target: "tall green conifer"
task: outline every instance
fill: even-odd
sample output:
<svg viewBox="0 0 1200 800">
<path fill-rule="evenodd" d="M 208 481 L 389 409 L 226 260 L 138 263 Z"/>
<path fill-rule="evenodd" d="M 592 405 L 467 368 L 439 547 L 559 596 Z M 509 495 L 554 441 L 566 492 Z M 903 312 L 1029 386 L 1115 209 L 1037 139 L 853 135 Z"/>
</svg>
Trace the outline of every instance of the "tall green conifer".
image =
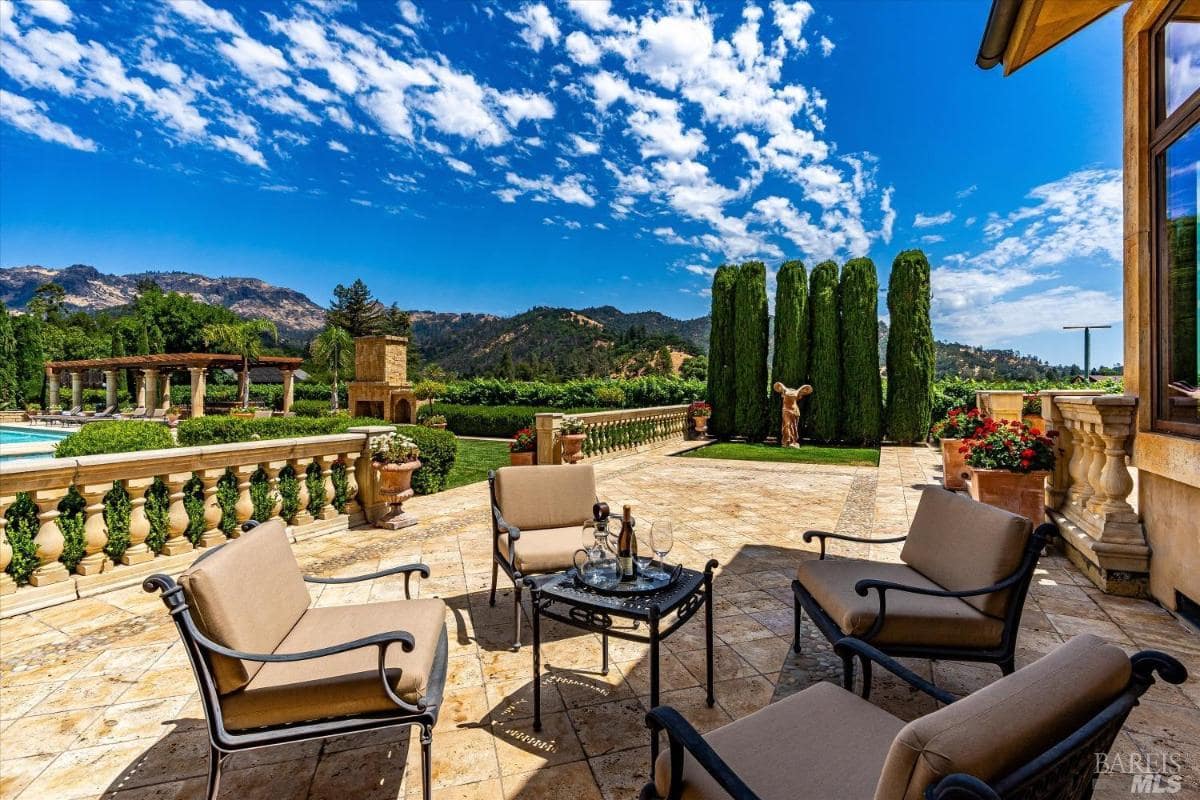
<svg viewBox="0 0 1200 800">
<path fill-rule="evenodd" d="M 735 294 L 734 331 L 734 367 L 736 392 L 735 433 L 751 441 L 760 441 L 766 436 L 769 419 L 768 390 L 768 363 L 769 319 L 766 289 L 766 269 L 762 262 L 753 261 L 742 264 L 738 271 Z"/>
<path fill-rule="evenodd" d="M 903 444 L 924 440 L 930 428 L 935 355 L 930 315 L 930 268 L 925 255 L 919 249 L 900 252 L 893 263 L 889 282 L 887 302 L 890 318 L 890 326 L 887 350 L 887 433 L 893 439 Z"/>
<path fill-rule="evenodd" d="M 784 262 L 777 275 L 777 283 L 774 328 L 774 345 L 771 382 L 780 381 L 790 388 L 795 388 L 807 382 L 809 355 L 808 294 L 808 278 L 806 269 L 800 260 Z M 771 413 L 770 432 L 778 432 L 781 420 L 782 398 L 776 395 L 770 395 Z"/>
<path fill-rule="evenodd" d="M 847 262 L 843 268 L 839 290 L 842 361 L 842 390 L 841 439 L 854 444 L 875 444 L 881 440 L 883 410 L 878 348 L 878 282 L 875 265 L 869 258 L 857 258 Z"/>
<path fill-rule="evenodd" d="M 734 296 L 738 270 L 733 265 L 723 265 L 717 269 L 713 279 L 709 362 L 707 378 L 708 390 L 708 399 L 713 408 L 707 429 L 714 436 L 725 439 L 733 435 L 734 425 L 736 392 L 734 382 L 733 360 L 734 356 Z"/>
<path fill-rule="evenodd" d="M 839 343 L 839 316 L 838 265 L 832 261 L 825 261 L 815 267 L 811 274 L 809 299 L 810 319 L 810 358 L 809 381 L 814 391 L 807 401 L 810 436 L 820 441 L 829 442 L 838 438 L 841 409 L 841 357 Z"/>
</svg>

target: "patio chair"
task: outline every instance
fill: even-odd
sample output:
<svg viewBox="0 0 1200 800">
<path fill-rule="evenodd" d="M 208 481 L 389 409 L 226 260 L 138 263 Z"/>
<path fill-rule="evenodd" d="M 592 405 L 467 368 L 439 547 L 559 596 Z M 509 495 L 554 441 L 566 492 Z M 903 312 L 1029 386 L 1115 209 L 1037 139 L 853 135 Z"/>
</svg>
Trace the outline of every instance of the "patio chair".
<svg viewBox="0 0 1200 800">
<path fill-rule="evenodd" d="M 850 635 L 863 640 L 892 656 L 985 662 L 998 664 L 1004 674 L 1012 673 L 1020 617 L 1036 564 L 1048 537 L 1057 529 L 1047 522 L 1030 535 L 1031 523 L 1025 518 L 933 486 L 924 490 L 906 537 L 867 539 L 818 531 L 804 532 L 803 541 L 820 540 L 820 559 L 802 562 L 792 583 L 795 607 L 794 651 L 800 652 L 801 611 L 806 612 L 830 643 Z M 905 542 L 897 564 L 854 559 L 825 560 L 827 540 L 880 544 Z M 843 660 L 845 688 L 852 687 L 853 665 L 848 656 Z M 862 661 L 868 692 L 870 661 Z"/>
<path fill-rule="evenodd" d="M 44 421 L 48 424 L 65 424 L 82 413 L 82 406 L 75 406 L 68 410 L 61 410 L 57 413 L 52 413 L 38 416 L 38 418 Z"/>
<path fill-rule="evenodd" d="M 492 512 L 493 544 L 492 578 L 489 604 L 495 606 L 498 570 L 502 569 L 513 582 L 514 606 L 514 650 L 520 649 L 522 579 L 531 575 L 557 572 L 572 567 L 575 552 L 582 547 L 581 531 L 583 523 L 592 518 L 592 508 L 597 500 L 593 467 L 589 465 L 543 465 L 535 466 L 504 467 L 489 473 L 488 480 Z"/>
<path fill-rule="evenodd" d="M 651 709 L 646 719 L 654 737 L 665 730 L 671 747 L 657 758 L 652 782 L 643 788 L 641 799 L 698 800 L 817 800 L 871 798 L 878 800 L 1084 800 L 1091 797 L 1099 754 L 1107 754 L 1130 711 L 1159 675 L 1166 683 L 1181 684 L 1188 674 L 1178 661 L 1162 652 L 1144 651 L 1132 656 L 1092 635 L 1080 635 L 1035 662 L 963 698 L 956 699 L 861 640 L 846 638 L 834 645 L 838 652 L 874 661 L 916 689 L 948 705 L 907 723 L 852 693 L 824 681 L 703 736 L 669 705 Z"/>
<path fill-rule="evenodd" d="M 290 547 L 282 521 L 269 521 L 201 555 L 177 582 L 165 575 L 153 575 L 142 584 L 147 592 L 160 591 L 183 640 L 200 690 L 210 738 L 209 799 L 217 797 L 223 763 L 233 752 L 405 725 L 419 727 L 422 751 L 424 799 L 431 796 L 431 744 L 446 676 L 447 650 L 444 601 L 437 599 L 415 599 L 312 608 L 307 584 L 344 584 L 404 574 L 406 599 L 413 572 L 428 578 L 430 568 L 420 563 L 355 577 L 323 578 L 303 576 Z"/>
</svg>

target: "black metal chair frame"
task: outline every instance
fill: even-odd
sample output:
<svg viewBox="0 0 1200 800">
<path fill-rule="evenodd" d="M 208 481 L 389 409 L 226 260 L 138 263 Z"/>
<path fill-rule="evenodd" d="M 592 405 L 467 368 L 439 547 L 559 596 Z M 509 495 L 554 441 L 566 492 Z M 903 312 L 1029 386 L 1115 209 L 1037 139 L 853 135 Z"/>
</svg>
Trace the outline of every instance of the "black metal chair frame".
<svg viewBox="0 0 1200 800">
<path fill-rule="evenodd" d="M 1021 614 L 1039 557 L 1048 540 L 1058 531 L 1052 523 L 1044 523 L 1035 529 L 1025 547 L 1021 562 L 1015 572 L 994 584 L 977 589 L 958 591 L 928 589 L 875 579 L 863 579 L 855 582 L 855 593 L 864 598 L 873 589 L 878 594 L 879 610 L 871 627 L 856 638 L 869 644 L 886 623 L 886 592 L 890 591 L 946 598 L 967 598 L 1005 591 L 1010 592 L 1002 620 L 1004 624 L 999 646 L 988 648 L 930 646 L 915 644 L 876 644 L 879 649 L 890 656 L 995 663 L 1005 676 L 1014 671 L 1016 643 Z M 802 611 L 807 612 L 816 626 L 831 644 L 848 636 L 797 579 L 792 581 L 795 608 L 793 652 L 800 653 Z M 871 539 L 811 530 L 802 535 L 806 544 L 816 538 L 820 545 L 819 559 L 825 560 L 827 539 L 860 543 L 880 544 L 905 542 L 907 536 L 879 539 Z M 853 689 L 853 652 L 843 651 L 843 687 Z M 863 675 L 864 697 L 869 697 L 871 680 L 870 659 L 860 658 Z"/>
<path fill-rule="evenodd" d="M 1091 796 L 1096 775 L 1096 753 L 1107 753 L 1133 707 L 1155 681 L 1155 673 L 1166 682 L 1178 685 L 1187 679 L 1187 671 L 1176 659 L 1160 651 L 1142 651 L 1130 657 L 1133 672 L 1125 689 L 1101 711 L 1049 749 L 1007 775 L 990 783 L 965 773 L 950 774 L 925 789 L 926 800 L 1087 800 Z M 678 711 L 666 705 L 649 711 L 645 720 L 653 738 L 666 731 L 670 747 L 670 790 L 665 800 L 679 800 L 683 789 L 683 765 L 686 752 L 735 800 L 756 800 L 760 799 Z M 834 650 L 845 659 L 857 658 L 876 663 L 910 685 L 946 705 L 959 699 L 937 687 L 862 640 L 848 637 L 835 642 Z M 645 785 L 640 795 L 641 800 L 662 800 L 653 782 Z M 798 746 L 806 739 L 797 737 Z"/>
<path fill-rule="evenodd" d="M 161 592 L 162 599 L 175 622 L 185 646 L 199 687 L 209 733 L 210 753 L 207 798 L 215 800 L 219 792 L 223 763 L 235 752 L 406 725 L 419 726 L 422 748 L 423 798 L 431 799 L 431 744 L 446 679 L 448 645 L 445 630 L 441 634 L 424 697 L 414 704 L 405 701 L 395 693 L 387 677 L 386 658 L 389 646 L 398 644 L 404 652 L 411 652 L 415 646 L 414 637 L 406 631 L 394 630 L 315 650 L 288 654 L 249 653 L 228 648 L 206 637 L 195 624 L 181 586 L 167 575 L 155 574 L 144 580 L 143 587 L 146 592 Z M 320 658 L 366 647 L 378 647 L 378 672 L 385 694 L 396 706 L 396 710 L 233 731 L 226 729 L 212 667 L 211 654 L 258 662 L 294 662 Z M 398 574 L 405 575 L 405 597 L 410 597 L 409 586 L 413 572 L 427 579 L 431 571 L 425 564 L 410 564 L 359 576 L 332 578 L 304 576 L 306 582 L 324 584 L 347 584 Z M 200 556 L 194 563 L 199 563 L 225 545 L 220 545 Z"/>
<path fill-rule="evenodd" d="M 514 635 L 512 648 L 515 652 L 520 649 L 522 588 L 524 579 L 535 573 L 522 573 L 516 566 L 517 547 L 521 534 L 520 528 L 506 521 L 498 504 L 495 488 L 495 470 L 489 470 L 488 475 L 489 496 L 492 513 L 493 545 L 493 561 L 489 605 L 495 607 L 498 573 L 501 568 L 513 583 L 513 625 Z M 500 549 L 500 537 L 504 534 L 508 534 L 508 557 Z"/>
</svg>

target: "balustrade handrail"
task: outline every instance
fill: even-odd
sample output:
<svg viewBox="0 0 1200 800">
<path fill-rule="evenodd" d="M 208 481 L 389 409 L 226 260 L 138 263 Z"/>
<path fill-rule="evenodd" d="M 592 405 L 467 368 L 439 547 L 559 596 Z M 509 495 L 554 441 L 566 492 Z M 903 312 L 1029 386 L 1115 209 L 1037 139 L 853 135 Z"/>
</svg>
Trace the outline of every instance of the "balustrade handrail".
<svg viewBox="0 0 1200 800">
<path fill-rule="evenodd" d="M 628 409 L 618 409 L 609 411 L 589 412 L 571 415 L 582 420 L 585 425 L 606 422 L 632 420 L 685 411 L 688 407 L 687 403 L 674 405 Z"/>
</svg>

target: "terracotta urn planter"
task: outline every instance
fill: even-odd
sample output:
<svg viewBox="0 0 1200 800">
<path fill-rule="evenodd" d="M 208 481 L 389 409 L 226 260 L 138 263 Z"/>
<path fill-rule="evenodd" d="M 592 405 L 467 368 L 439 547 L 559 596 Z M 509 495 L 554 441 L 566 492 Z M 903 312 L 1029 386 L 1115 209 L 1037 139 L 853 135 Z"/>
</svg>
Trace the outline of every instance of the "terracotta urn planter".
<svg viewBox="0 0 1200 800">
<path fill-rule="evenodd" d="M 692 418 L 695 432 L 700 436 L 706 435 L 708 417 L 700 416 L 696 416 Z"/>
<path fill-rule="evenodd" d="M 403 503 L 414 495 L 411 485 L 413 473 L 422 466 L 420 459 L 402 463 L 392 463 L 372 462 L 379 479 L 379 493 L 384 496 L 386 502 L 390 507 L 389 512 L 376 523 L 379 527 L 395 530 L 416 524 L 417 518 L 403 510 Z"/>
<path fill-rule="evenodd" d="M 973 499 L 1027 517 L 1035 527 L 1045 521 L 1045 480 L 1051 473 L 1047 471 L 1023 473 L 1002 470 L 967 468 L 970 494 Z"/>
<path fill-rule="evenodd" d="M 509 452 L 510 464 L 513 466 L 524 466 L 533 465 L 535 452 L 530 451 L 525 452 Z"/>
<path fill-rule="evenodd" d="M 943 486 L 949 490 L 960 490 L 966 488 L 966 483 L 962 476 L 966 470 L 965 455 L 958 451 L 962 444 L 962 439 L 942 438 L 940 442 L 942 458 L 943 476 Z"/>
<path fill-rule="evenodd" d="M 1047 429 L 1045 418 L 1040 415 L 1035 414 L 1031 415 L 1023 415 L 1023 422 L 1028 425 L 1033 429 L 1036 429 L 1043 433 L 1045 433 Z"/>
<path fill-rule="evenodd" d="M 560 435 L 560 439 L 562 446 L 562 458 L 566 463 L 573 464 L 583 459 L 582 448 L 588 435 L 582 434 L 564 434 Z"/>
</svg>

